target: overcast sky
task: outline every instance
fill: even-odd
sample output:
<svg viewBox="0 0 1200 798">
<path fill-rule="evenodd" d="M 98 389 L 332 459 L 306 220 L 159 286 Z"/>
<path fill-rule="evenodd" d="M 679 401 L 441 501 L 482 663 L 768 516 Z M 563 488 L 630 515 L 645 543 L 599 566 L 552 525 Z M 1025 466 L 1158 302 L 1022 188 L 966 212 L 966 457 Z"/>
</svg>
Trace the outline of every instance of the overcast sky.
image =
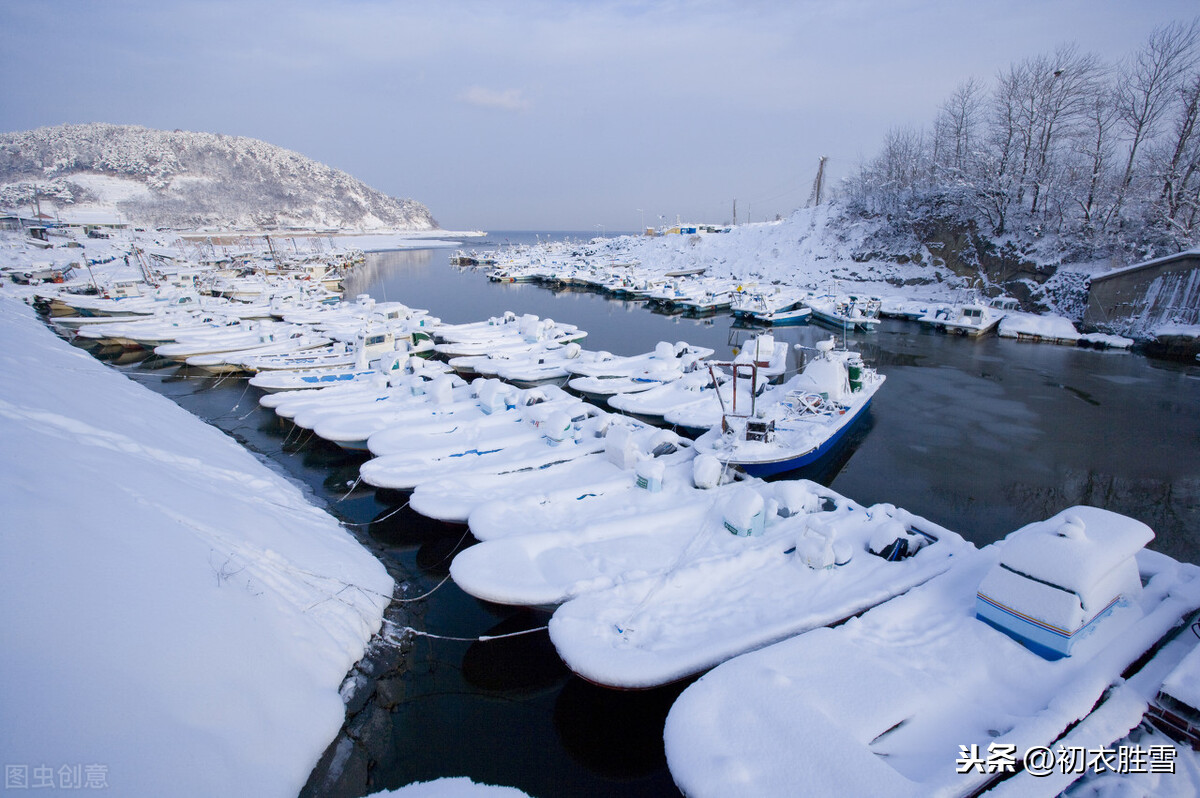
<svg viewBox="0 0 1200 798">
<path fill-rule="evenodd" d="M 715 2 L 490 1 L 284 0 L 4 0 L 0 5 L 0 131 L 96 121 L 249 136 L 293 150 L 347 172 L 388 194 L 419 200 L 448 229 L 632 230 L 664 219 L 727 223 L 736 198 L 739 221 L 774 218 L 806 203 L 821 155 L 835 180 L 875 154 L 888 128 L 931 123 L 939 104 L 969 76 L 989 83 L 1000 69 L 1068 42 L 1115 61 L 1139 45 L 1158 24 L 1196 17 L 1196 0 L 814 0 Z"/>
</svg>

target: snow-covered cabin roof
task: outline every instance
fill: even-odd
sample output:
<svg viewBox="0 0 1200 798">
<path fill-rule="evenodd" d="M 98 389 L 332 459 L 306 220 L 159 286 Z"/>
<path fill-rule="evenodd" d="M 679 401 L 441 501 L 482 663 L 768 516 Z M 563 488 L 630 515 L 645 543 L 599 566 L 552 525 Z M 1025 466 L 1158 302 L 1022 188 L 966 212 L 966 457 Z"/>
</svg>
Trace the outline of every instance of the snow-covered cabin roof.
<svg viewBox="0 0 1200 798">
<path fill-rule="evenodd" d="M 1200 709 L 1200 645 L 1191 651 L 1183 660 L 1168 676 L 1162 684 L 1162 691 L 1175 698 L 1193 709 Z"/>
<path fill-rule="evenodd" d="M 1110 511 L 1086 506 L 1076 506 L 1065 510 L 1049 519 L 1028 525 L 1009 537 L 1002 556 L 1003 565 L 1028 576 L 1082 594 L 1120 564 L 1132 557 L 1155 537 L 1153 531 L 1143 523 Z"/>
</svg>

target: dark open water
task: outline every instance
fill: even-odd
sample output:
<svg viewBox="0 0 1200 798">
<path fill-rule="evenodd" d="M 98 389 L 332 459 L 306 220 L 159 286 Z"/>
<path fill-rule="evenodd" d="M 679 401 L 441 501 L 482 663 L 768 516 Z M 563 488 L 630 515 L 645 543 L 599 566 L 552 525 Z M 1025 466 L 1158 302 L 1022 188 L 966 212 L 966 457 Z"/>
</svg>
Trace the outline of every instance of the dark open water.
<svg viewBox="0 0 1200 798">
<path fill-rule="evenodd" d="M 1152 548 L 1200 564 L 1200 368 L 1127 354 L 1019 343 L 994 337 L 974 341 L 926 332 L 914 323 L 887 321 L 872 335 L 851 335 L 849 341 L 887 377 L 868 416 L 826 464 L 807 475 L 864 504 L 889 502 L 940 523 L 981 545 L 1078 502 L 1105 507 L 1143 520 L 1158 532 Z M 657 796 L 677 794 L 666 769 L 661 740 L 662 720 L 682 685 L 643 693 L 618 693 L 591 686 L 565 672 L 545 633 L 475 644 L 418 637 L 399 668 L 383 674 L 396 704 L 382 714 L 391 727 L 372 730 L 373 744 L 385 752 L 372 767 L 370 792 L 447 775 L 518 787 L 532 796 Z M 463 528 L 429 522 L 407 510 L 380 522 L 395 506 L 365 488 L 346 496 L 361 460 L 316 441 L 288 437 L 243 383 L 188 379 L 186 373 L 153 370 L 146 364 L 125 367 L 134 377 L 234 435 L 313 490 L 317 503 L 327 503 L 384 562 L 412 596 L 424 593 L 442 581 L 454 553 L 472 541 Z M 451 248 L 372 254 L 348 281 L 347 296 L 362 293 L 425 308 L 449 322 L 473 321 L 511 310 L 577 324 L 591 333 L 583 345 L 627 355 L 648 350 L 659 340 L 683 340 L 715 348 L 720 358 L 753 333 L 732 327 L 727 314 L 698 320 L 652 313 L 642 306 L 583 291 L 555 292 L 532 284 L 490 284 L 482 271 L 448 266 Z M 408 605 L 412 625 L 440 635 L 471 638 L 544 625 L 545 614 L 478 602 L 448 582 L 426 601 Z M 778 338 L 809 345 L 832 333 L 816 325 L 776 330 Z M 533 235 L 497 234 L 464 247 L 482 250 Z"/>
</svg>

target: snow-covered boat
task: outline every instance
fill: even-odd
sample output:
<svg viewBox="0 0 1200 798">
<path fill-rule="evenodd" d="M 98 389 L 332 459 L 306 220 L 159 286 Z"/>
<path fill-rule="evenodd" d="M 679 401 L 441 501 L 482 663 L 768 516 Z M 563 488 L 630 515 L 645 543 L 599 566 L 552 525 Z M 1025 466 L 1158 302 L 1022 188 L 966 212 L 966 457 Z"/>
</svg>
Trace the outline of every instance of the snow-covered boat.
<svg viewBox="0 0 1200 798">
<path fill-rule="evenodd" d="M 805 307 L 798 307 L 785 310 L 763 311 L 751 312 L 747 317 L 752 321 L 777 327 L 794 326 L 807 323 L 813 312 L 811 308 Z"/>
<path fill-rule="evenodd" d="M 247 371 L 298 371 L 303 370 L 349 368 L 361 363 L 364 368 L 372 362 L 391 355 L 400 354 L 406 357 L 417 353 L 404 338 L 398 338 L 392 330 L 368 330 L 360 329 L 353 344 L 340 340 L 325 349 L 300 353 L 262 354 L 243 356 L 237 359 L 237 363 Z"/>
<path fill-rule="evenodd" d="M 400 371 L 379 372 L 371 379 L 345 381 L 315 388 L 266 393 L 259 400 L 260 405 L 274 410 L 280 418 L 294 422 L 301 416 L 310 412 L 325 411 L 331 413 L 353 412 L 355 408 L 374 407 L 395 397 L 423 393 L 424 385 L 444 375 L 449 375 L 449 369 L 444 363 L 411 357 Z M 464 381 L 454 377 L 459 384 Z"/>
<path fill-rule="evenodd" d="M 530 409 L 525 422 L 511 425 L 507 429 L 483 431 L 474 441 L 380 456 L 366 462 L 359 468 L 363 482 L 375 487 L 396 490 L 410 490 L 425 481 L 447 476 L 471 473 L 491 473 L 532 468 L 602 450 L 604 445 L 603 436 L 611 417 L 593 406 L 580 402 L 564 406 L 554 404 L 539 412 L 539 406 Z"/>
<path fill-rule="evenodd" d="M 1125 684 L 1137 680 L 1147 654 L 1200 606 L 1200 569 L 1144 548 L 1135 554 L 1137 579 L 1108 614 L 1079 641 L 1068 657 L 1050 660 L 976 617 L 978 593 L 985 581 L 1006 559 L 1006 549 L 1024 538 L 1039 539 L 1044 561 L 1055 557 L 1057 546 L 1042 546 L 1065 530 L 1066 541 L 1081 535 L 1097 547 L 1112 539 L 1144 539 L 1146 531 L 1140 522 L 1097 508 L 1075 507 L 1014 532 L 1005 540 L 959 556 L 948 571 L 838 627 L 817 629 L 722 664 L 683 692 L 670 711 L 664 733 L 668 765 L 677 785 L 688 796 L 756 795 L 764 798 L 795 795 L 797 773 L 804 773 L 805 790 L 821 795 L 953 796 L 978 794 L 989 788 L 1015 795 L 1056 795 L 1083 771 L 1062 764 L 1055 752 L 1104 748 L 1140 722 L 1144 706 L 1119 700 Z M 1058 592 L 1069 599 L 1073 584 L 1096 584 L 1095 559 L 1058 562 L 1066 583 L 1055 587 L 1011 570 L 1006 596 L 1037 600 Z"/>
<path fill-rule="evenodd" d="M 912 321 L 916 321 L 929 312 L 930 303 L 922 300 L 916 300 L 900 296 L 881 298 L 880 317 L 897 318 Z"/>
<path fill-rule="evenodd" d="M 753 396 L 749 407 L 722 406 L 721 422 L 696 440 L 697 452 L 712 454 L 725 463 L 738 466 L 753 476 L 767 476 L 797 469 L 816 461 L 830 451 L 854 422 L 864 414 L 885 377 L 865 365 L 858 353 L 836 348 L 833 338 L 817 343 L 818 356 L 809 362 L 801 373 L 787 381 L 762 402 Z M 754 379 L 753 364 L 730 364 L 736 379 Z"/>
<path fill-rule="evenodd" d="M 298 334 L 294 333 L 287 338 L 272 336 L 260 345 L 231 351 L 208 353 L 196 355 L 186 358 L 184 362 L 189 366 L 215 374 L 229 374 L 245 371 L 240 362 L 242 358 L 266 355 L 291 354 L 325 348 L 333 341 L 322 335 L 307 333 Z"/>
<path fill-rule="evenodd" d="M 686 531 L 692 536 L 678 557 L 658 561 L 661 570 L 651 571 L 649 562 L 631 565 L 628 579 L 618 579 L 611 588 L 583 593 L 558 607 L 549 623 L 550 638 L 570 670 L 590 681 L 624 690 L 655 687 L 699 673 L 737 655 L 817 627 L 836 623 L 908 590 L 948 569 L 956 556 L 974 549 L 957 534 L 888 504 L 865 508 L 813 482 L 748 483 L 713 503 L 700 526 Z M 642 534 L 662 536 L 663 529 L 642 529 Z M 594 563 L 601 557 L 588 546 L 588 559 Z"/>
<path fill-rule="evenodd" d="M 517 500 L 523 505 L 532 501 L 544 506 L 557 500 L 575 501 L 583 497 L 595 497 L 607 492 L 625 490 L 636 481 L 636 469 L 640 463 L 654 461 L 670 465 L 689 461 L 695 454 L 689 442 L 670 431 L 612 419 L 605 435 L 604 451 L 531 469 L 498 473 L 458 474 L 421 483 L 413 491 L 409 505 L 416 511 L 433 519 L 466 524 L 476 509 L 493 502 L 507 503 Z"/>
<path fill-rule="evenodd" d="M 652 424 L 668 424 L 664 415 L 673 411 L 690 408 L 697 405 L 704 406 L 711 404 L 719 409 L 719 402 L 713 394 L 714 385 L 721 385 L 729 381 L 729 374 L 718 369 L 716 379 L 708 370 L 697 369 L 671 382 L 663 383 L 644 391 L 617 394 L 608 398 L 608 404 L 614 410 L 643 420 Z"/>
<path fill-rule="evenodd" d="M 875 297 L 841 294 L 828 294 L 806 299 L 805 304 L 812 312 L 812 318 L 838 330 L 872 332 L 879 323 L 880 300 Z"/>
<path fill-rule="evenodd" d="M 805 323 L 812 314 L 812 310 L 802 305 L 807 296 L 807 292 L 782 286 L 773 286 L 769 289 L 757 289 L 741 290 L 735 294 L 730 310 L 733 316 L 776 326 L 786 326 Z"/>
<path fill-rule="evenodd" d="M 486 321 L 455 325 L 442 325 L 433 329 L 436 342 L 435 351 L 447 358 L 475 355 L 485 355 L 507 346 L 517 347 L 547 342 L 567 343 L 580 341 L 588 334 L 574 325 L 557 323 L 551 319 L 540 319 L 536 315 L 528 314 L 519 317 L 507 311 L 503 316 L 492 318 Z"/>
<path fill-rule="evenodd" d="M 260 371 L 252 376 L 249 381 L 251 385 L 269 393 L 317 389 L 339 384 L 376 381 L 380 378 L 387 379 L 390 375 L 422 372 L 429 377 L 448 371 L 448 367 L 441 363 L 426 365 L 426 359 L 401 351 L 394 351 L 369 363 L 361 352 L 357 355 L 354 364 L 348 367 L 326 368 L 301 368 L 290 370 L 281 369 Z"/>
<path fill-rule="evenodd" d="M 659 342 L 653 351 L 639 355 L 620 357 L 584 363 L 569 363 L 564 366 L 575 377 L 567 382 L 567 387 L 601 404 L 617 394 L 642 392 L 677 379 L 696 369 L 701 361 L 712 354 L 714 350 L 679 342 L 673 345 L 668 342 Z"/>
<path fill-rule="evenodd" d="M 244 326 L 232 326 L 201 333 L 194 333 L 179 337 L 176 342 L 156 346 L 153 351 L 157 356 L 183 363 L 195 355 L 229 353 L 269 345 L 297 336 L 307 335 L 309 331 L 304 326 L 265 322 L 257 322 Z M 326 338 L 318 346 L 327 345 L 331 341 Z"/>
<path fill-rule="evenodd" d="M 211 331 L 221 330 L 237 323 L 237 319 L 218 314 L 190 310 L 158 312 L 152 315 L 132 317 L 93 317 L 105 321 L 99 324 L 64 325 L 73 327 L 78 338 L 108 344 L 122 345 L 128 348 L 150 348 L 175 341 L 180 337 Z M 63 321 L 72 317 L 58 317 L 53 321 L 61 326 Z"/>
<path fill-rule="evenodd" d="M 440 448 L 465 442 L 476 442 L 483 436 L 504 426 L 520 425 L 533 406 L 540 406 L 540 413 L 556 403 L 565 407 L 578 401 L 566 392 L 552 386 L 537 389 L 517 390 L 498 381 L 480 378 L 467 387 L 460 378 L 443 375 L 423 385 L 409 398 L 400 394 L 383 401 L 338 407 L 315 415 L 308 413 L 295 417 L 296 426 L 310 426 L 317 435 L 346 449 L 365 451 L 380 456 Z"/>
<path fill-rule="evenodd" d="M 973 337 L 978 337 L 994 330 L 1006 314 L 1005 310 L 983 301 L 977 296 L 958 303 L 939 305 L 918 319 L 922 325 L 941 331 Z"/>
</svg>

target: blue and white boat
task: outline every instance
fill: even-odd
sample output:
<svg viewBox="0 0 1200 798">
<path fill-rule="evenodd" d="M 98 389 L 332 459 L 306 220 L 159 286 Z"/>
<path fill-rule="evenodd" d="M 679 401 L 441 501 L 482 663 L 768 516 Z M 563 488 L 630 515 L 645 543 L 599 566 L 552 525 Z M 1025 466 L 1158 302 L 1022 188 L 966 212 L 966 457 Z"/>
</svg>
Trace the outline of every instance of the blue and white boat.
<svg viewBox="0 0 1200 798">
<path fill-rule="evenodd" d="M 881 300 L 875 297 L 841 294 L 829 294 L 805 300 L 805 305 L 812 310 L 812 319 L 838 330 L 872 332 L 880 322 L 879 316 Z"/>
<path fill-rule="evenodd" d="M 780 397 L 765 405 L 752 392 L 749 407 L 722 404 L 722 421 L 696 440 L 696 452 L 711 454 L 724 463 L 738 466 L 752 476 L 768 476 L 794 470 L 816 462 L 833 448 L 857 419 L 864 415 L 885 377 L 865 366 L 858 352 L 834 349 L 833 338 L 817 343 L 818 354 L 803 371 L 784 384 L 773 395 Z M 727 364 L 736 379 L 754 379 L 756 367 L 753 363 Z"/>
</svg>

